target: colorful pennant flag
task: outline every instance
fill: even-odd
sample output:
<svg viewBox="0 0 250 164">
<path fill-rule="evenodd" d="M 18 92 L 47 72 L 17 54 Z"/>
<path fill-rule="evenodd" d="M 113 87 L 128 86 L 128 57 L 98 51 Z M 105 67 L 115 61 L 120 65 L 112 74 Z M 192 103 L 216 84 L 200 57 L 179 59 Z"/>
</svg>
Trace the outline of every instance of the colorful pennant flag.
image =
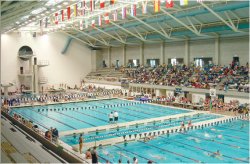
<svg viewBox="0 0 250 164">
<path fill-rule="evenodd" d="M 91 25 L 94 29 L 95 26 L 95 20 L 92 20 Z"/>
<path fill-rule="evenodd" d="M 180 5 L 183 6 L 188 5 L 188 0 L 180 0 Z"/>
<path fill-rule="evenodd" d="M 101 26 L 102 26 L 102 17 L 103 16 L 99 15 L 98 20 L 98 25 Z"/>
<path fill-rule="evenodd" d="M 91 12 L 95 10 L 95 4 L 94 0 L 90 0 L 90 10 Z"/>
<path fill-rule="evenodd" d="M 77 4 L 75 4 L 74 7 L 74 16 L 77 17 Z"/>
<path fill-rule="evenodd" d="M 67 8 L 67 14 L 68 20 L 70 20 L 71 10 L 70 6 L 68 7 Z"/>
<path fill-rule="evenodd" d="M 126 7 L 123 7 L 122 10 L 122 19 L 126 19 L 127 15 L 126 14 Z"/>
<path fill-rule="evenodd" d="M 83 30 L 83 20 L 80 20 L 80 30 Z"/>
<path fill-rule="evenodd" d="M 105 6 L 105 0 L 100 0 L 100 8 L 104 8 Z"/>
<path fill-rule="evenodd" d="M 61 10 L 61 21 L 64 21 L 64 10 Z"/>
<path fill-rule="evenodd" d="M 105 13 L 104 18 L 106 24 L 109 24 L 110 23 L 109 18 L 109 13 Z"/>
<path fill-rule="evenodd" d="M 166 0 L 166 8 L 172 8 L 174 5 L 174 1 L 172 0 Z"/>
<path fill-rule="evenodd" d="M 136 4 L 132 4 L 134 5 L 131 5 L 131 16 L 136 16 Z"/>
<path fill-rule="evenodd" d="M 85 6 L 86 8 L 85 0 L 83 0 L 82 4 L 81 2 L 82 13 L 83 17 L 85 14 Z"/>
<path fill-rule="evenodd" d="M 146 1 L 142 1 L 142 14 L 146 14 L 147 12 L 147 0 Z"/>
<path fill-rule="evenodd" d="M 113 14 L 113 21 L 117 21 L 118 17 L 117 10 L 115 10 Z"/>
<path fill-rule="evenodd" d="M 55 13 L 55 24 L 58 24 L 58 13 Z"/>
<path fill-rule="evenodd" d="M 160 0 L 154 0 L 154 12 L 159 12 L 160 10 Z"/>
<path fill-rule="evenodd" d="M 116 1 L 117 0 L 110 0 L 110 5 L 114 5 Z"/>
</svg>

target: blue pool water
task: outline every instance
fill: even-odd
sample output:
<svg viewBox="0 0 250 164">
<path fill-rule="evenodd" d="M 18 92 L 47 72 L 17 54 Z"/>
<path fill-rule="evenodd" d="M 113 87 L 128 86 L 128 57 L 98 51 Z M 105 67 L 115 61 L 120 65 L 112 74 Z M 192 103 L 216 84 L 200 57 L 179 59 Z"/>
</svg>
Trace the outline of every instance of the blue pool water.
<svg viewBox="0 0 250 164">
<path fill-rule="evenodd" d="M 103 131 L 96 133 L 96 132 L 85 134 L 84 135 L 84 141 L 87 142 L 92 142 L 107 139 L 118 137 L 122 137 L 124 135 L 131 135 L 150 131 L 162 129 L 176 126 L 180 126 L 180 123 L 183 121 L 187 124 L 189 120 L 192 120 L 192 123 L 208 120 L 217 118 L 222 117 L 217 115 L 203 114 L 195 114 L 197 115 L 187 116 L 183 117 L 179 119 L 173 119 L 162 122 L 151 123 L 147 125 L 139 125 L 138 127 L 132 126 L 128 128 L 123 128 L 115 129 L 107 131 Z M 79 134 L 77 134 L 75 138 L 73 135 L 69 135 L 61 137 L 60 138 L 61 140 L 69 145 L 76 145 L 78 144 L 78 140 Z"/>
<path fill-rule="evenodd" d="M 134 156 L 139 160 L 139 163 L 146 163 L 149 159 L 157 163 L 194 163 L 198 162 L 207 163 L 249 163 L 249 122 L 245 121 L 238 120 L 233 122 L 219 125 L 198 130 L 189 131 L 186 133 L 180 133 L 172 134 L 168 136 L 165 135 L 159 136 L 155 139 L 145 142 L 143 141 L 131 142 L 126 145 L 122 144 L 100 148 L 98 148 L 98 153 L 101 158 L 100 159 L 101 162 L 106 162 L 102 159 L 108 160 L 113 163 L 117 163 L 120 158 L 124 164 L 128 159 L 131 163 Z M 222 155 L 218 156 L 213 153 L 219 150 Z"/>
<path fill-rule="evenodd" d="M 16 113 L 27 119 L 32 121 L 36 124 L 41 128 L 45 130 L 51 127 L 56 127 L 60 132 L 64 131 L 80 129 L 92 127 L 96 127 L 109 124 L 108 119 L 108 115 L 110 112 L 115 110 L 119 112 L 119 122 L 126 122 L 146 119 L 165 116 L 177 114 L 191 112 L 187 110 L 175 109 L 168 107 L 159 106 L 148 104 L 137 104 L 122 106 L 117 107 L 117 105 L 123 104 L 132 103 L 131 101 L 116 99 L 109 100 L 105 100 L 85 102 L 60 104 L 41 106 L 29 107 L 17 108 L 19 109 L 13 108 L 10 114 Z M 112 107 L 109 106 L 112 105 Z M 116 107 L 113 106 L 116 105 Z"/>
</svg>

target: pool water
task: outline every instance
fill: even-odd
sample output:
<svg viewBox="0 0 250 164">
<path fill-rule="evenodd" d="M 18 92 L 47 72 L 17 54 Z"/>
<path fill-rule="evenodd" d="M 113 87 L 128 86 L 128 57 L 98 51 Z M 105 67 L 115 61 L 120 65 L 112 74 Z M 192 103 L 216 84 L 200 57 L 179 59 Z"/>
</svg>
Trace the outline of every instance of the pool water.
<svg viewBox="0 0 250 164">
<path fill-rule="evenodd" d="M 136 103 L 131 101 L 116 99 L 111 99 L 107 100 L 103 100 L 86 102 L 72 103 L 61 104 L 41 106 L 17 108 L 13 108 L 11 112 L 12 116 L 15 113 L 19 114 L 23 117 L 34 122 L 36 124 L 41 128 L 45 130 L 51 127 L 58 128 L 59 132 L 80 129 L 100 126 L 109 124 L 108 119 L 108 114 L 113 111 L 118 111 L 119 115 L 119 123 L 152 118 L 173 115 L 177 114 L 191 112 L 188 110 L 184 110 L 173 108 L 155 105 L 147 104 L 135 104 L 131 105 L 131 103 Z M 109 106 L 112 105 L 112 107 Z"/>
<path fill-rule="evenodd" d="M 133 157 L 136 157 L 139 161 L 139 163 L 146 163 L 149 159 L 157 163 L 194 163 L 198 162 L 207 163 L 249 163 L 249 122 L 247 121 L 238 120 L 230 123 L 222 124 L 215 126 L 202 129 L 189 131 L 185 133 L 177 133 L 169 135 L 161 135 L 154 139 L 147 142 L 141 141 L 133 142 L 129 142 L 127 145 L 121 144 L 99 148 L 98 149 L 98 155 L 102 157 L 101 162 L 106 162 L 102 159 L 108 160 L 113 163 L 117 163 L 120 158 L 124 163 L 128 161 L 132 162 Z M 219 150 L 221 155 L 216 155 L 213 153 Z"/>
<path fill-rule="evenodd" d="M 203 114 L 195 114 L 197 115 L 187 116 L 183 117 L 179 119 L 173 119 L 162 122 L 151 123 L 146 125 L 139 125 L 138 127 L 132 126 L 128 128 L 123 128 L 115 129 L 107 131 L 101 131 L 97 133 L 96 132 L 85 134 L 84 135 L 84 141 L 87 142 L 99 141 L 101 140 L 113 138 L 117 137 L 121 137 L 124 135 L 129 135 L 141 133 L 156 130 L 172 127 L 176 126 L 180 126 L 180 122 L 184 121 L 186 125 L 190 119 L 191 121 L 192 119 L 192 123 L 208 120 L 217 118 L 222 117 L 217 115 Z M 74 145 L 78 144 L 78 140 L 79 134 L 75 136 L 71 135 L 69 135 L 60 137 L 61 140 L 69 145 Z"/>
</svg>

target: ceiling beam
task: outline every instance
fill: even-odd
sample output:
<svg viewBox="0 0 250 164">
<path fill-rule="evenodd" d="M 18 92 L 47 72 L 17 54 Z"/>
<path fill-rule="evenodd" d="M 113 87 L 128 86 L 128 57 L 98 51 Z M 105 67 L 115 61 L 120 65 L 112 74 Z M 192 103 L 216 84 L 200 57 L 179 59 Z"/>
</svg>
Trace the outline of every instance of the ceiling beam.
<svg viewBox="0 0 250 164">
<path fill-rule="evenodd" d="M 125 41 L 121 40 L 116 37 L 115 37 L 112 35 L 96 27 L 94 27 L 95 29 L 101 32 L 114 39 L 120 42 L 120 43 L 127 44 Z"/>
<path fill-rule="evenodd" d="M 86 36 L 99 42 L 107 46 L 110 46 L 108 43 L 98 39 L 90 35 L 83 31 L 79 30 L 75 28 L 73 28 L 74 30 L 85 35 Z"/>
<path fill-rule="evenodd" d="M 200 2 L 201 5 L 209 11 L 216 17 L 222 21 L 224 23 L 235 32 L 241 32 L 234 26 L 231 25 L 233 24 L 230 24 L 225 20 L 218 14 L 205 4 L 202 2 Z"/>
<path fill-rule="evenodd" d="M 58 31 L 65 34 L 79 41 L 92 47 L 94 47 L 96 46 L 91 43 L 89 43 L 80 39 L 76 37 L 75 36 L 63 31 Z"/>
</svg>

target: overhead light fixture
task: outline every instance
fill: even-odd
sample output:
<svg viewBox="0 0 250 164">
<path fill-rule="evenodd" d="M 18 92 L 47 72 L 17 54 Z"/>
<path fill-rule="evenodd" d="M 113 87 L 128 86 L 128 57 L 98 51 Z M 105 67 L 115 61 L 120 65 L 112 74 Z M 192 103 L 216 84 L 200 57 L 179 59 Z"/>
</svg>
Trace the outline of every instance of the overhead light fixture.
<svg viewBox="0 0 250 164">
<path fill-rule="evenodd" d="M 45 14 L 43 13 L 40 15 L 45 16 Z"/>
<path fill-rule="evenodd" d="M 58 5 L 57 8 L 62 8 L 62 6 L 60 5 Z"/>
<path fill-rule="evenodd" d="M 45 12 L 48 14 L 51 12 L 47 11 Z"/>
<path fill-rule="evenodd" d="M 21 23 L 17 21 L 16 24 L 20 24 Z"/>
<path fill-rule="evenodd" d="M 54 11 L 57 10 L 53 8 L 50 10 Z"/>
<path fill-rule="evenodd" d="M 38 15 L 35 17 L 40 18 L 40 16 Z"/>
</svg>

